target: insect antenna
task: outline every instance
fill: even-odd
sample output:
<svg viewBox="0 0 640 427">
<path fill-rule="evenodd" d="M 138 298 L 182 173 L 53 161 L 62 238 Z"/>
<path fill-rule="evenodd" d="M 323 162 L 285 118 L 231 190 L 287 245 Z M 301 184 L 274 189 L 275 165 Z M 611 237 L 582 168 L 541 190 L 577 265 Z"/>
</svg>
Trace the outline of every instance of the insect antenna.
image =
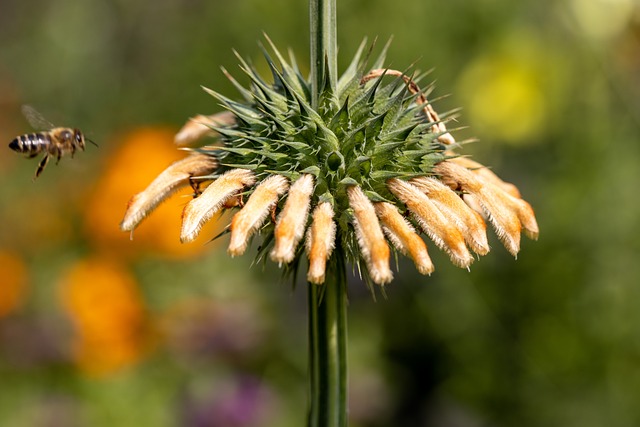
<svg viewBox="0 0 640 427">
<path fill-rule="evenodd" d="M 92 140 L 88 138 L 86 138 L 87 141 L 97 147 L 99 147 L 99 145 L 95 142 Z"/>
</svg>

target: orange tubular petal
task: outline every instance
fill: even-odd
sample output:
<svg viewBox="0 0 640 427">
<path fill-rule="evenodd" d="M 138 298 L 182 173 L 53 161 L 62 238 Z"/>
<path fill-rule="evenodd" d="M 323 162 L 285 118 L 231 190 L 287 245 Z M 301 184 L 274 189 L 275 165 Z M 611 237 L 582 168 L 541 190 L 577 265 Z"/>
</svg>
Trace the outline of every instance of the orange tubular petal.
<svg viewBox="0 0 640 427">
<path fill-rule="evenodd" d="M 389 239 L 399 251 L 410 256 L 413 260 L 417 269 L 421 274 L 430 275 L 434 270 L 434 266 L 428 254 L 427 248 L 424 242 L 411 226 L 398 211 L 396 207 L 389 203 L 383 202 L 374 203 L 375 210 Z"/>
<path fill-rule="evenodd" d="M 524 209 L 523 203 L 525 202 L 510 195 L 499 187 L 489 182 L 483 181 L 466 168 L 457 164 L 446 161 L 435 166 L 435 171 L 442 175 L 443 181 L 451 181 L 475 197 L 493 226 L 499 238 L 510 253 L 516 257 L 519 250 L 520 242 L 521 223 L 518 214 L 519 209 Z"/>
<path fill-rule="evenodd" d="M 331 204 L 327 202 L 322 202 L 314 209 L 312 223 L 307 233 L 307 239 L 306 243 L 309 261 L 309 266 L 307 279 L 310 283 L 319 284 L 325 283 L 326 263 L 330 256 L 335 244 L 336 226 L 333 220 L 334 213 Z"/>
<path fill-rule="evenodd" d="M 205 176 L 211 174 L 218 167 L 218 162 L 214 157 L 207 155 L 198 153 L 192 154 L 185 158 L 174 163 L 164 170 L 146 189 L 132 197 L 128 204 L 124 217 L 120 225 L 121 230 L 126 231 L 132 231 L 149 214 L 163 201 L 180 188 L 189 184 L 190 177 Z"/>
<path fill-rule="evenodd" d="M 271 175 L 258 185 L 245 205 L 233 218 L 231 224 L 231 236 L 228 251 L 231 256 L 235 256 L 243 254 L 247 247 L 249 238 L 263 223 L 272 207 L 277 203 L 279 197 L 287 191 L 289 187 L 287 179 L 280 175 Z"/>
<path fill-rule="evenodd" d="M 252 171 L 240 169 L 234 169 L 225 173 L 207 187 L 198 198 L 192 200 L 185 207 L 182 217 L 181 239 L 182 243 L 194 240 L 198 235 L 203 224 L 209 220 L 214 214 L 220 210 L 225 202 L 243 189 L 244 187 L 253 185 L 255 182 L 255 177 Z"/>
<path fill-rule="evenodd" d="M 517 198 L 521 198 L 520 192 L 516 186 L 510 183 L 504 181 L 487 167 L 467 157 L 455 157 L 448 160 L 449 161 L 458 164 L 467 168 L 473 173 L 484 180 L 498 186 L 512 196 Z"/>
<path fill-rule="evenodd" d="M 274 232 L 275 240 L 275 245 L 270 255 L 272 260 L 281 264 L 291 262 L 294 258 L 296 249 L 304 234 L 310 207 L 310 202 L 314 187 L 314 179 L 312 175 L 305 174 L 293 183 L 289 191 L 285 204 L 276 224 Z"/>
<path fill-rule="evenodd" d="M 467 269 L 474 259 L 469 252 L 464 242 L 464 238 L 456 224 L 449 221 L 446 217 L 429 198 L 416 187 L 407 182 L 395 178 L 387 181 L 387 186 L 392 193 L 407 205 L 408 209 L 413 213 L 415 218 L 423 230 L 434 242 L 440 248 L 448 253 L 452 262 L 457 266 Z"/>
<path fill-rule="evenodd" d="M 522 200 L 520 192 L 516 186 L 502 180 L 488 168 L 479 163 L 467 158 L 460 157 L 449 160 L 468 168 L 479 178 L 484 181 L 495 185 L 517 200 L 513 202 L 517 214 L 523 228 L 524 233 L 531 239 L 537 240 L 539 234 L 539 230 L 533 209 L 526 201 Z M 465 197 L 465 202 L 471 207 L 478 212 L 483 213 L 482 209 L 474 199 L 472 195 L 470 198 Z"/>
<path fill-rule="evenodd" d="M 465 240 L 472 250 L 480 255 L 485 255 L 490 251 L 486 233 L 486 226 L 481 216 L 470 208 L 465 203 L 458 195 L 447 186 L 434 178 L 422 177 L 411 179 L 410 183 L 417 187 L 429 197 L 433 201 L 443 214 L 456 223 L 463 234 Z"/>
<path fill-rule="evenodd" d="M 539 236 L 539 229 L 535 215 L 533 209 L 530 204 L 523 200 L 514 198 L 513 202 L 516 206 L 515 209 L 523 228 L 523 231 L 527 237 L 533 240 L 537 240 Z"/>
<path fill-rule="evenodd" d="M 379 223 L 372 203 L 358 186 L 352 186 L 348 188 L 347 193 L 351 207 L 354 213 L 354 224 L 359 245 L 363 256 L 368 265 L 369 273 L 373 281 L 379 285 L 383 285 L 390 282 L 393 276 L 389 266 L 390 251 Z"/>
<path fill-rule="evenodd" d="M 210 126 L 227 126 L 235 123 L 235 115 L 229 111 L 225 111 L 223 112 L 208 116 L 200 115 L 190 118 L 174 137 L 175 144 L 182 146 L 190 145 L 206 137 L 212 137 L 218 135 Z"/>
<path fill-rule="evenodd" d="M 462 198 L 466 205 L 484 218 L 486 218 L 486 216 L 482 207 L 479 203 L 476 197 L 471 194 L 466 193 L 462 195 Z"/>
</svg>

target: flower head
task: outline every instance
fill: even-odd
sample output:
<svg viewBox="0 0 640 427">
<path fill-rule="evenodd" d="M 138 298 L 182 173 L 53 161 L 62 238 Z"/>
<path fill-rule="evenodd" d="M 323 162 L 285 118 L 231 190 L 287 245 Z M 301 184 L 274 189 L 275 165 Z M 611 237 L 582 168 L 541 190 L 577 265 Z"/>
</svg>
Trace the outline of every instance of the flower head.
<svg viewBox="0 0 640 427">
<path fill-rule="evenodd" d="M 238 209 L 231 222 L 229 252 L 233 256 L 243 254 L 255 233 L 264 235 L 263 251 L 269 251 L 271 259 L 281 265 L 298 265 L 299 258 L 309 258 L 308 280 L 313 283 L 324 283 L 328 259 L 337 246 L 364 273 L 364 277 L 382 286 L 393 279 L 390 266 L 391 250 L 410 256 L 421 274 L 430 274 L 434 269 L 421 234 L 428 236 L 456 265 L 467 269 L 474 260 L 472 252 L 482 256 L 489 252 L 485 219 L 491 224 L 506 247 L 514 256 L 519 250 L 521 230 L 534 239 L 539 232 L 531 206 L 521 199 L 516 187 L 504 182 L 482 165 L 454 153 L 457 144 L 445 125 L 447 119 L 437 114 L 418 85 L 419 78 L 395 70 L 383 69 L 384 51 L 367 70 L 363 43 L 350 66 L 337 82 L 337 89 L 323 88 L 316 108 L 311 107 L 310 84 L 301 74 L 293 58 L 287 61 L 272 44 L 275 61 L 265 49 L 265 56 L 272 74 L 272 83 L 261 77 L 251 65 L 239 57 L 241 68 L 251 81 L 247 89 L 226 73 L 244 98 L 242 103 L 207 89 L 228 111 L 212 116 L 199 116 L 190 120 L 175 138 L 181 145 L 192 144 L 201 137 L 215 137 L 216 143 L 192 150 L 190 157 L 169 167 L 130 203 L 120 228 L 131 232 L 146 215 L 178 186 L 210 181 L 184 209 L 181 239 L 184 243 L 197 238 L 202 225 L 223 209 Z"/>
</svg>

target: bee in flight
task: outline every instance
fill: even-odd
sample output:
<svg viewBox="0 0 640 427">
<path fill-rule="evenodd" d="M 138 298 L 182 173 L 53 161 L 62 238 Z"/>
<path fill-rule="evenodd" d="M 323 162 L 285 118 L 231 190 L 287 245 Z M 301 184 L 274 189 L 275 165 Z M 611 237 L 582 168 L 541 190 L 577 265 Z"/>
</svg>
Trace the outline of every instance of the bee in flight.
<svg viewBox="0 0 640 427">
<path fill-rule="evenodd" d="M 40 130 L 39 132 L 24 134 L 17 137 L 10 142 L 9 147 L 13 150 L 20 153 L 26 153 L 28 158 L 32 158 L 43 152 L 45 153 L 37 168 L 34 180 L 41 174 L 51 157 L 57 157 L 56 165 L 64 154 L 71 153 L 72 159 L 77 149 L 85 150 L 85 140 L 97 146 L 97 144 L 84 136 L 78 128 L 56 127 L 45 119 L 33 108 L 25 104 L 21 110 L 26 118 L 33 127 Z"/>
</svg>

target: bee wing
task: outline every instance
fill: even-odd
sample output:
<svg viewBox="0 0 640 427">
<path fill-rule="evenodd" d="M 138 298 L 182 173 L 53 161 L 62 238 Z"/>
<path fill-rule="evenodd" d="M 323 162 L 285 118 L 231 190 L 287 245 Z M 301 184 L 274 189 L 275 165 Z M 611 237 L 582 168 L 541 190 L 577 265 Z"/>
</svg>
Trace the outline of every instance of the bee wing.
<svg viewBox="0 0 640 427">
<path fill-rule="evenodd" d="M 47 120 L 36 110 L 32 107 L 28 105 L 22 105 L 22 112 L 25 117 L 31 125 L 35 128 L 41 130 L 53 129 L 56 126 Z"/>
</svg>

